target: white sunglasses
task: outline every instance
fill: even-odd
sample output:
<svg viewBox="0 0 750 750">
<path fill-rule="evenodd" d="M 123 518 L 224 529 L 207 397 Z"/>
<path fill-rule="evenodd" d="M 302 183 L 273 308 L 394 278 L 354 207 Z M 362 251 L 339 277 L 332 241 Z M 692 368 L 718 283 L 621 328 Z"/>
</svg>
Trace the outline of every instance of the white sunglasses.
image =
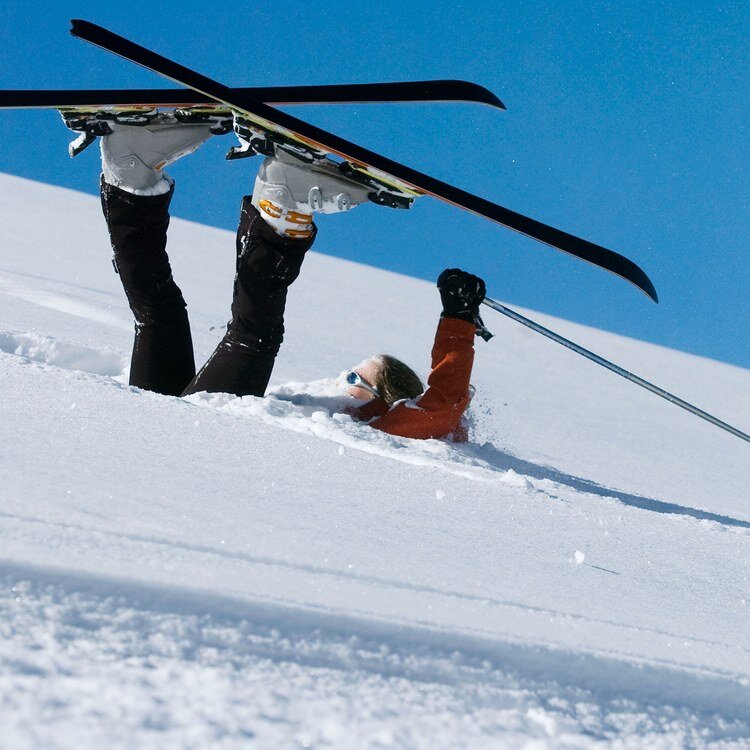
<svg viewBox="0 0 750 750">
<path fill-rule="evenodd" d="M 346 381 L 349 385 L 362 388 L 379 398 L 383 398 L 379 391 L 375 388 L 365 379 L 355 371 L 352 370 L 347 373 L 346 377 Z"/>
</svg>

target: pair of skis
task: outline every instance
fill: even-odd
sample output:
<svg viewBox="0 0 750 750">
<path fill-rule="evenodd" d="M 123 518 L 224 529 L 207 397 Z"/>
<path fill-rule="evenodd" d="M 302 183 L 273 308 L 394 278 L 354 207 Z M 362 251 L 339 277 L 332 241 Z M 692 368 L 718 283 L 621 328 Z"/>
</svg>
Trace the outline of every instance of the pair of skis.
<svg viewBox="0 0 750 750">
<path fill-rule="evenodd" d="M 272 139 L 290 138 L 316 151 L 339 156 L 347 167 L 376 176 L 383 182 L 403 186 L 416 195 L 429 195 L 500 224 L 617 275 L 633 284 L 656 302 L 658 298 L 653 283 L 638 265 L 618 253 L 518 213 L 376 153 L 274 108 L 266 100 L 278 104 L 432 100 L 473 101 L 504 109 L 502 102 L 482 87 L 465 82 L 418 82 L 410 84 L 368 84 L 344 87 L 296 87 L 253 89 L 231 89 L 91 22 L 73 20 L 71 31 L 73 35 L 147 68 L 193 91 L 157 90 L 145 92 L 14 92 L 0 96 L 0 107 L 5 106 L 52 106 L 56 109 L 157 104 L 223 106 L 239 113 Z"/>
</svg>

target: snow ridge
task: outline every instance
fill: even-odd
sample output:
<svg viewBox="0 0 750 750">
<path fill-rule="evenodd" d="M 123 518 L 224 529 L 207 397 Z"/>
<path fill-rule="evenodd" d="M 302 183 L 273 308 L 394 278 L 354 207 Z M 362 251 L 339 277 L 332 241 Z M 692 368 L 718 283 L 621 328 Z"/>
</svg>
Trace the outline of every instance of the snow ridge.
<svg viewBox="0 0 750 750">
<path fill-rule="evenodd" d="M 703 677 L 690 678 L 661 669 L 635 669 L 607 660 L 578 660 L 566 654 L 542 653 L 519 647 L 463 642 L 453 644 L 433 633 L 370 626 L 363 635 L 352 635 L 351 624 L 301 612 L 248 608 L 222 600 L 176 596 L 174 592 L 93 579 L 0 568 L 0 612 L 15 626 L 5 632 L 0 660 L 12 675 L 8 731 L 13 735 L 34 724 L 35 696 L 42 686 L 49 699 L 42 741 L 50 730 L 78 746 L 99 742 L 125 748 L 136 734 L 142 747 L 193 746 L 243 747 L 251 740 L 265 747 L 357 748 L 365 746 L 434 747 L 432 734 L 437 724 L 444 746 L 495 747 L 500 725 L 504 747 L 525 747 L 533 739 L 547 747 L 569 747 L 621 738 L 624 746 L 675 747 L 719 743 L 726 748 L 742 741 L 750 729 L 750 712 L 742 694 L 728 681 Z M 113 675 L 119 690 L 138 697 L 146 686 L 150 699 L 124 704 L 111 693 Z M 51 639 L 61 644 L 51 660 L 45 652 Z"/>
</svg>

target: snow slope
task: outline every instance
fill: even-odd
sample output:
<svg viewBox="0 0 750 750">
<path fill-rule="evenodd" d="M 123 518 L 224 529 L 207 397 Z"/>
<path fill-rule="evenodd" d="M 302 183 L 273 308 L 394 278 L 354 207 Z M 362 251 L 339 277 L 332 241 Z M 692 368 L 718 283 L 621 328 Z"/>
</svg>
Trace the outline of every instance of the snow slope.
<svg viewBox="0 0 750 750">
<path fill-rule="evenodd" d="M 186 399 L 167 398 L 128 387 L 126 374 L 133 322 L 109 261 L 108 239 L 95 198 L 9 176 L 0 176 L 0 356 L 2 460 L 0 491 L 0 747 L 442 748 L 551 747 L 750 747 L 750 496 L 750 452 L 746 444 L 488 310 L 485 319 L 497 338 L 478 345 L 471 443 L 462 445 L 387 437 L 334 412 L 342 397 L 339 372 L 382 350 L 405 359 L 426 375 L 439 300 L 431 284 L 312 252 L 289 296 L 286 340 L 266 399 L 200 395 Z M 531 317 L 750 432 L 750 372 L 533 313 Z M 231 233 L 173 219 L 169 246 L 176 278 L 188 300 L 198 361 L 211 353 L 228 315 L 234 248 Z M 323 217 L 318 250 L 336 242 L 336 217 Z"/>
</svg>

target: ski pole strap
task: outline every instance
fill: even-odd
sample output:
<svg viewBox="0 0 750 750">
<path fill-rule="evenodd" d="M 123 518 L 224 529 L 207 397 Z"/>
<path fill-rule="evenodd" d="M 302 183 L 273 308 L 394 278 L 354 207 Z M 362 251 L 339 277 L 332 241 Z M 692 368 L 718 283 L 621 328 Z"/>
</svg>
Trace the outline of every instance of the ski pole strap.
<svg viewBox="0 0 750 750">
<path fill-rule="evenodd" d="M 736 428 L 676 396 L 573 342 L 508 308 L 493 299 L 485 297 L 483 304 L 560 344 L 580 355 L 588 359 L 697 416 L 741 439 L 750 442 L 750 436 Z"/>
<path fill-rule="evenodd" d="M 474 317 L 474 322 L 476 329 L 476 335 L 480 336 L 485 342 L 489 341 L 494 335 L 486 327 L 480 315 L 478 314 Z"/>
</svg>

